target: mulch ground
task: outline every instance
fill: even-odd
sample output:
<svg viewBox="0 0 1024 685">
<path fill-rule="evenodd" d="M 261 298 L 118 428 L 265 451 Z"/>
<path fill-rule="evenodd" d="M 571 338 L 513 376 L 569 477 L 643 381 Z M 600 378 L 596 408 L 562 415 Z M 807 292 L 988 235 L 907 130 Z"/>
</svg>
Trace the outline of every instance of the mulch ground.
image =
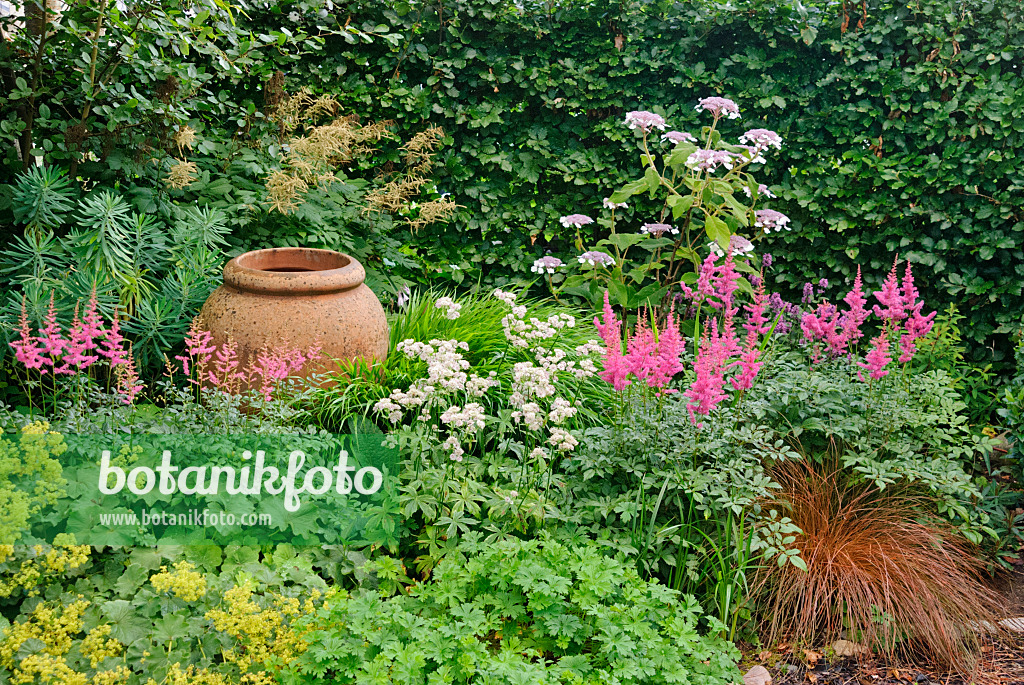
<svg viewBox="0 0 1024 685">
<path fill-rule="evenodd" d="M 773 685 L 1008 685 L 1024 685 L 1024 636 L 1017 640 L 1000 640 L 983 647 L 982 656 L 973 675 L 969 677 L 938 673 L 932 670 L 912 665 L 887 663 L 877 658 L 855 659 L 837 659 L 831 662 L 821 659 L 814 662 L 791 658 L 780 658 L 769 670 L 773 677 Z"/>
<path fill-rule="evenodd" d="M 1024 634 L 1015 634 L 996 639 L 983 646 L 981 656 L 973 673 L 969 676 L 941 673 L 920 665 L 887 662 L 879 657 L 861 658 L 834 658 L 830 661 L 824 656 L 825 650 L 798 650 L 782 645 L 773 650 L 750 654 L 748 668 L 757 662 L 767 667 L 776 685 L 1024 685 Z M 1006 598 L 1007 616 L 1024 617 L 1024 572 L 1019 572 L 1004 583 L 1001 592 Z"/>
</svg>

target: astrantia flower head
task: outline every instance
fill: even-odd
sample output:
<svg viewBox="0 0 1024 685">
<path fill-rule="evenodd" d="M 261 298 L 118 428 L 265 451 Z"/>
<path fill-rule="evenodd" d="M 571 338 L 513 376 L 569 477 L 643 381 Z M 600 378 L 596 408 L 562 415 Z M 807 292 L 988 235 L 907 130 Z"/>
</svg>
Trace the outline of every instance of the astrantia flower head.
<svg viewBox="0 0 1024 685">
<path fill-rule="evenodd" d="M 581 264 L 588 264 L 592 266 L 602 265 L 603 266 L 612 266 L 615 262 L 614 258 L 604 252 L 596 251 L 589 251 L 579 255 L 578 260 Z"/>
<path fill-rule="evenodd" d="M 698 141 L 694 136 L 687 132 L 669 131 L 661 135 L 661 141 L 668 141 L 677 144 L 683 142 L 689 142 L 694 143 Z"/>
<path fill-rule="evenodd" d="M 646 223 L 641 227 L 641 232 L 644 233 L 649 234 L 655 237 L 660 237 L 666 233 L 678 234 L 679 230 L 668 224 L 662 223 Z"/>
<path fill-rule="evenodd" d="M 725 116 L 730 119 L 735 119 L 740 117 L 738 106 L 735 102 L 727 98 L 715 97 L 708 97 L 700 100 L 696 108 L 699 111 L 710 111 L 716 118 Z"/>
<path fill-rule="evenodd" d="M 626 114 L 624 123 L 631 129 L 640 129 L 645 132 L 655 129 L 664 131 L 666 127 L 666 123 L 663 117 L 654 113 L 647 111 L 631 111 Z"/>
<path fill-rule="evenodd" d="M 692 153 L 687 159 L 685 164 L 692 169 L 711 172 L 720 166 L 729 169 L 733 169 L 734 154 L 726 151 L 699 149 Z"/>
<path fill-rule="evenodd" d="M 609 198 L 603 198 L 603 207 L 607 209 L 626 208 L 627 206 L 627 202 L 611 202 Z"/>
<path fill-rule="evenodd" d="M 564 263 L 559 258 L 551 256 L 546 256 L 536 260 L 531 267 L 531 271 L 538 274 L 542 273 L 553 274 L 557 268 L 564 266 Z"/>
<path fill-rule="evenodd" d="M 593 223 L 593 219 L 588 216 L 580 214 L 571 214 L 560 218 L 559 220 L 562 226 L 567 227 L 572 226 L 576 228 L 579 228 L 585 225 Z"/>
<path fill-rule="evenodd" d="M 759 228 L 763 228 L 766 233 L 772 230 L 780 231 L 784 228 L 789 229 L 788 225 L 790 221 L 789 217 L 777 211 L 768 209 L 764 209 L 755 211 L 755 226 Z"/>
<path fill-rule="evenodd" d="M 748 130 L 739 137 L 740 143 L 750 143 L 761 149 L 766 149 L 770 147 L 777 149 L 781 149 L 782 143 L 781 137 L 776 132 L 766 129 L 758 128 Z"/>
</svg>

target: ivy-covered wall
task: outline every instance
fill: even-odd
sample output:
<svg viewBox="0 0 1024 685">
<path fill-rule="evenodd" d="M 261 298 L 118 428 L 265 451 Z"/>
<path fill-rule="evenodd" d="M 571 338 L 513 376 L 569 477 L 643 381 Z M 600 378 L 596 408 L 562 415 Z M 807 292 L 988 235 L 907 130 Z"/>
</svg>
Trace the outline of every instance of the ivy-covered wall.
<svg viewBox="0 0 1024 685">
<path fill-rule="evenodd" d="M 786 147 L 766 168 L 770 185 L 780 198 L 771 205 L 794 218 L 792 234 L 772 234 L 776 279 L 798 287 L 806 279 L 848 277 L 858 264 L 880 279 L 896 252 L 914 262 L 927 299 L 935 306 L 957 301 L 973 326 L 967 335 L 979 341 L 1021 322 L 1024 311 L 1024 200 L 1021 155 L 1024 150 L 1024 10 L 1020 1 L 958 2 L 927 0 L 904 2 L 729 3 L 636 1 L 536 2 L 509 0 L 442 0 L 438 2 L 353 2 L 333 7 L 376 38 L 371 42 L 328 41 L 325 57 L 290 69 L 288 87 L 304 84 L 338 93 L 348 107 L 369 119 L 389 118 L 413 132 L 427 123 L 442 125 L 452 138 L 438 171 L 439 187 L 465 207 L 436 263 L 456 280 L 498 279 L 509 271 L 526 272 L 535 255 L 548 251 L 561 255 L 573 253 L 557 217 L 573 212 L 598 214 L 602 198 L 638 170 L 630 132 L 621 124 L 626 110 L 649 109 L 662 113 L 677 130 L 697 131 L 704 122 L 693 108 L 699 98 L 719 93 L 740 103 L 743 119 L 728 123 L 727 136 L 761 124 L 782 134 Z M 630 207 L 630 220 L 638 226 L 649 219 L 644 205 Z"/>
</svg>

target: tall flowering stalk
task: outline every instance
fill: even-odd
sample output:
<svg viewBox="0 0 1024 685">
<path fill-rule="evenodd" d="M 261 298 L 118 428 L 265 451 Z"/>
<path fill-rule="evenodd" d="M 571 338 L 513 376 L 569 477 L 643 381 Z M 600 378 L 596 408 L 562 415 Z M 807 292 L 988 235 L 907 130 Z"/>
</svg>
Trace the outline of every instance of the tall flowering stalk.
<svg viewBox="0 0 1024 685">
<path fill-rule="evenodd" d="M 750 128 L 738 135 L 738 142 L 726 143 L 718 129 L 724 122 L 741 118 L 739 105 L 726 97 L 712 96 L 701 99 L 694 108 L 711 116 L 711 125 L 705 128 L 701 139 L 685 131 L 666 131 L 669 125 L 661 114 L 640 109 L 626 113 L 623 124 L 637 134 L 644 174 L 603 200 L 603 208 L 610 210 L 610 218 L 597 221 L 608 229 L 609 236 L 585 247 L 579 228 L 595 221 L 585 214 L 570 214 L 559 219 L 563 227 L 575 229 L 575 241 L 582 273 L 565 278 L 563 288 L 576 288 L 591 279 L 618 284 L 615 294 L 626 293 L 622 305 L 651 284 L 672 290 L 689 268 L 700 269 L 697 251 L 708 238 L 718 251 L 742 254 L 755 249 L 752 241 L 732 231 L 752 234 L 754 241 L 764 239 L 771 233 L 791 228 L 789 218 L 778 211 L 756 207 L 761 201 L 775 197 L 769 188 L 752 177 L 751 168 L 767 162 L 766 154 L 782 148 L 783 140 L 776 132 L 762 128 Z M 628 198 L 648 192 L 665 200 L 654 216 L 627 217 L 635 223 L 630 230 L 620 231 L 616 209 L 626 209 Z M 643 268 L 628 269 L 629 250 L 637 245 L 641 245 L 648 264 Z M 550 273 L 542 257 L 532 267 L 539 273 Z M 572 262 L 568 258 L 558 266 Z"/>
</svg>

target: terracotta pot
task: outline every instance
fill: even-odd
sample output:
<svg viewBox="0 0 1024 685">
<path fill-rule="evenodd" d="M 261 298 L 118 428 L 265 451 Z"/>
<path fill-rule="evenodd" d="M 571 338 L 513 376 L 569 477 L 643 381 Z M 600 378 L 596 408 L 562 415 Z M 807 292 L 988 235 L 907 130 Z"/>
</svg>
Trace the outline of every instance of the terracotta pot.
<svg viewBox="0 0 1024 685">
<path fill-rule="evenodd" d="M 229 339 L 237 343 L 241 365 L 244 369 L 265 345 L 271 347 L 283 343 L 303 351 L 316 344 L 322 345 L 322 360 L 305 366 L 304 375 L 336 370 L 335 360 L 349 360 L 358 357 L 381 360 L 386 357 L 389 345 L 389 328 L 381 302 L 364 283 L 365 269 L 354 258 L 336 251 L 296 247 L 259 250 L 243 254 L 229 261 L 223 271 L 223 285 L 213 292 L 202 307 L 201 316 L 204 327 L 212 333 L 214 345 L 221 345 Z"/>
</svg>

